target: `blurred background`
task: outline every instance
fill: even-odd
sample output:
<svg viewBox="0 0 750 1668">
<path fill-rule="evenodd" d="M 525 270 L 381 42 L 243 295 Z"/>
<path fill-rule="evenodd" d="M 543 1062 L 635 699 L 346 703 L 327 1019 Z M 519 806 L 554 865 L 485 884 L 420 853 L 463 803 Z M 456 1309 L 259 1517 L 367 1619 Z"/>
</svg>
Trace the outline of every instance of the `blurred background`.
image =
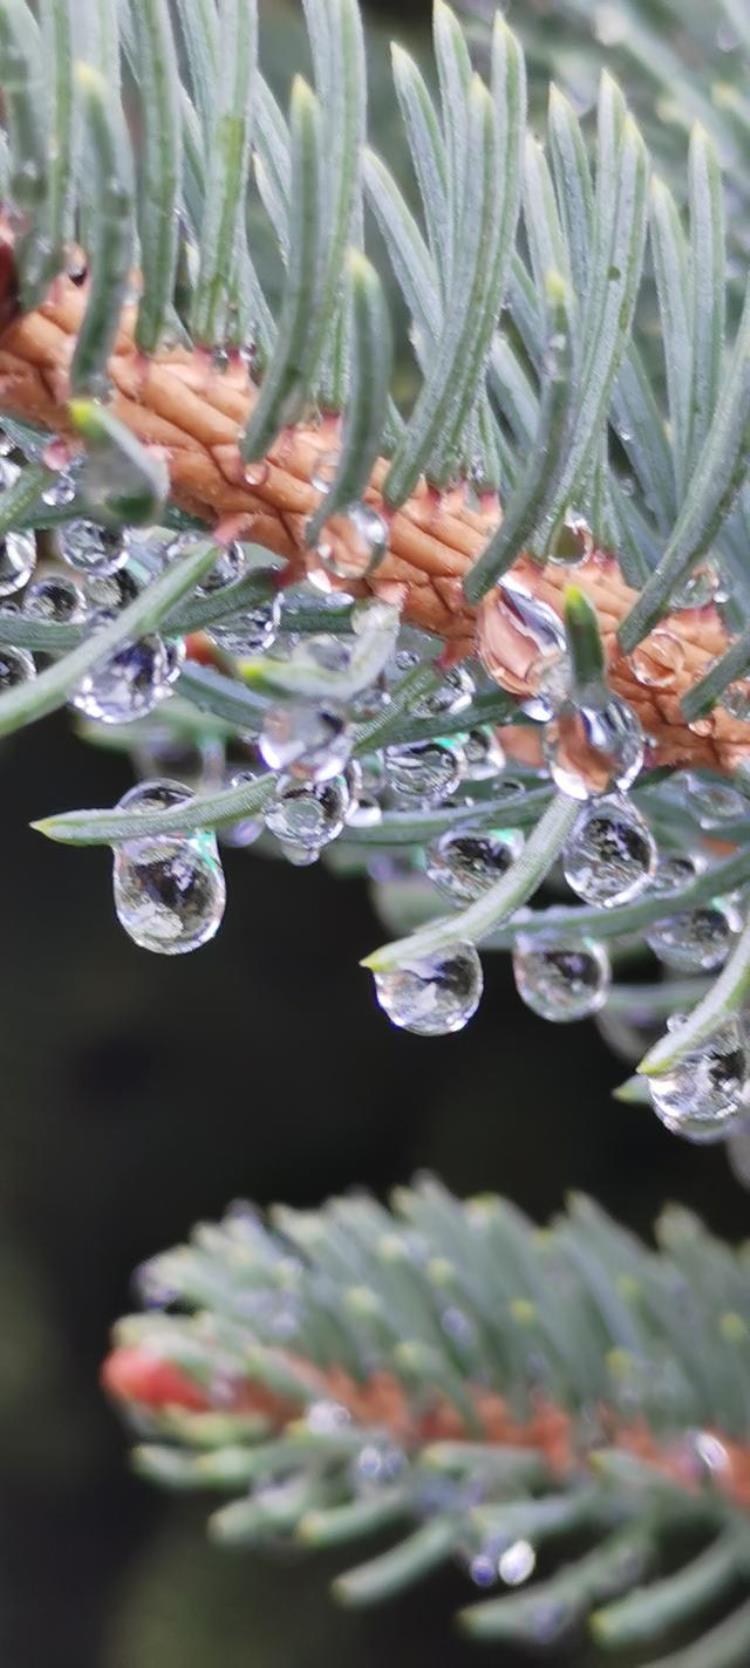
<svg viewBox="0 0 750 1668">
<path fill-rule="evenodd" d="M 229 906 L 221 937 L 194 957 L 166 961 L 137 951 L 114 922 L 107 853 L 64 851 L 28 831 L 29 820 L 53 810 L 114 802 L 131 782 L 123 760 L 81 746 L 63 719 L 40 726 L 2 748 L 0 782 L 4 799 L 0 1019 L 0 1308 L 4 1340 L 0 1356 L 0 1660 L 10 1668 L 318 1668 L 333 1661 L 354 1668 L 471 1664 L 482 1654 L 451 1634 L 450 1614 L 469 1592 L 460 1571 L 437 1577 L 388 1610 L 353 1617 L 335 1609 L 325 1589 L 335 1566 L 321 1557 L 274 1559 L 220 1552 L 204 1539 L 205 1501 L 162 1497 L 128 1473 L 128 1438 L 97 1388 L 97 1373 L 112 1321 L 133 1303 L 128 1279 L 135 1265 L 238 1197 L 312 1205 L 332 1191 L 365 1185 L 381 1193 L 426 1166 L 458 1192 L 497 1188 L 540 1219 L 559 1208 L 569 1187 L 588 1190 L 622 1220 L 645 1233 L 662 1202 L 674 1197 L 698 1209 L 715 1229 L 735 1239 L 747 1228 L 747 1204 L 720 1151 L 693 1149 L 669 1137 L 648 1111 L 618 1106 L 609 1093 L 624 1073 L 591 1024 L 552 1029 L 519 1004 L 505 960 L 488 960 L 486 998 L 475 1022 L 458 1037 L 428 1043 L 387 1027 L 357 960 L 383 936 L 362 883 L 227 851 Z M 265 62 L 285 72 L 299 61 L 289 8 L 275 0 L 266 9 Z M 377 34 L 396 28 L 418 46 L 427 26 L 427 8 L 370 6 Z"/>
</svg>

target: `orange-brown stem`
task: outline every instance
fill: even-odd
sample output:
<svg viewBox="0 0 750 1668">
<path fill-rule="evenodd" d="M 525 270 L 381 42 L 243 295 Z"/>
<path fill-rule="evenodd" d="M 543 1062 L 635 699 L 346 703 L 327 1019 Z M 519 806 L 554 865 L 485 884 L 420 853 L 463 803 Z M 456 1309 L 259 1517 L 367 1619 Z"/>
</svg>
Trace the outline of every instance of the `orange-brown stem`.
<svg viewBox="0 0 750 1668">
<path fill-rule="evenodd" d="M 287 559 L 291 575 L 301 575 L 318 562 L 305 543 L 305 523 L 321 500 L 311 481 L 322 453 L 330 449 L 330 429 L 302 424 L 279 437 L 262 463 L 245 470 L 237 444 L 257 395 L 244 367 L 235 366 L 225 375 L 212 369 L 205 355 L 180 347 L 165 348 L 145 363 L 134 346 L 135 308 L 125 308 L 109 366 L 115 415 L 146 444 L 161 448 L 169 466 L 172 496 L 176 504 L 223 533 L 233 529 Z M 635 601 L 614 556 L 596 552 L 575 572 L 576 581 L 597 606 L 612 688 L 633 705 L 652 744 L 652 762 L 671 765 L 704 764 L 731 772 L 750 752 L 750 728 L 720 708 L 691 727 L 681 714 L 680 699 L 728 646 L 727 632 L 715 607 L 679 612 L 662 622 L 678 665 L 664 673 L 664 637 L 653 632 L 633 657 L 623 656 L 616 642 L 617 627 Z M 442 636 L 451 661 L 474 652 L 478 618 L 464 596 L 462 580 L 500 521 L 500 505 L 490 496 L 473 509 L 461 490 L 440 496 L 424 484 L 395 514 L 384 506 L 381 491 L 388 465 L 382 458 L 374 468 L 366 498 L 387 515 L 389 548 L 375 574 L 352 588 L 397 602 L 406 621 Z M 55 281 L 44 304 L 24 317 L 14 312 L 9 242 L 0 243 L 0 409 L 61 435 L 70 435 L 68 371 L 86 300 L 86 288 L 63 275 Z M 501 686 L 521 695 L 530 693 L 530 649 L 511 630 L 500 644 L 493 675 Z M 542 567 L 523 555 L 513 569 L 529 590 L 561 615 L 566 568 L 553 564 Z"/>
</svg>

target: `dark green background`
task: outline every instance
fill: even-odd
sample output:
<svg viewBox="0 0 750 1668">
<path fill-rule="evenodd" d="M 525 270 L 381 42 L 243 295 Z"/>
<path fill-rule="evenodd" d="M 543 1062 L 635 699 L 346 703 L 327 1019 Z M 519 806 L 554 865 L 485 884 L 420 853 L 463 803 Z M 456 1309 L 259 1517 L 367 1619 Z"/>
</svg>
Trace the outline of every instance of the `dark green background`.
<svg viewBox="0 0 750 1668">
<path fill-rule="evenodd" d="M 457 1191 L 498 1188 L 540 1217 L 558 1208 L 568 1187 L 587 1188 L 627 1223 L 644 1229 L 669 1196 L 698 1206 L 717 1229 L 735 1237 L 746 1229 L 746 1203 L 720 1152 L 694 1150 L 668 1137 L 647 1111 L 621 1108 L 608 1095 L 623 1073 L 591 1026 L 547 1027 L 519 1005 L 505 961 L 488 960 L 486 997 L 478 1019 L 459 1037 L 431 1043 L 396 1033 L 377 1012 L 357 958 L 382 937 L 361 884 L 228 853 L 229 909 L 220 939 L 192 958 L 165 960 L 136 951 L 114 923 L 108 854 L 65 852 L 28 831 L 29 820 L 51 810 L 114 801 L 129 783 L 123 764 L 78 745 L 60 719 L 3 746 L 0 769 L 3 798 L 0 1053 L 2 1163 L 0 1167 L 0 1468 L 1 1474 L 0 1661 L 9 1668 L 300 1668 L 447 1665 L 512 1660 L 462 1643 L 450 1632 L 450 1613 L 470 1596 L 466 1578 L 450 1570 L 384 1612 L 356 1617 L 335 1610 L 325 1590 L 333 1566 L 315 1557 L 272 1560 L 217 1552 L 203 1538 L 204 1502 L 163 1498 L 128 1474 L 126 1436 L 96 1387 L 110 1323 L 130 1304 L 131 1267 L 237 1196 L 308 1204 L 355 1183 L 383 1191 L 421 1166 L 433 1168 Z M 274 61 L 287 71 L 296 57 L 285 8 L 266 5 Z M 372 7 L 400 32 L 417 33 L 423 8 Z"/>
</svg>

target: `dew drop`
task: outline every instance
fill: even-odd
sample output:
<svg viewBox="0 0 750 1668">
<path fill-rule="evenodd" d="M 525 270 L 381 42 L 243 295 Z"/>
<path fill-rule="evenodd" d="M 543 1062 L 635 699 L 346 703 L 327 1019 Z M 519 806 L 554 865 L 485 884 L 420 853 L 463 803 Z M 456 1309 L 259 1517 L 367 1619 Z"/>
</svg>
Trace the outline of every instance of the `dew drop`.
<svg viewBox="0 0 750 1668">
<path fill-rule="evenodd" d="M 388 526 L 383 517 L 371 506 L 357 501 L 329 518 L 322 529 L 316 547 L 316 557 L 326 572 L 338 579 L 355 581 L 365 578 L 376 570 L 385 556 L 388 546 Z"/>
<path fill-rule="evenodd" d="M 705 779 L 688 772 L 684 780 L 687 791 L 689 809 L 698 819 L 702 827 L 708 828 L 718 825 L 725 821 L 740 821 L 750 819 L 750 800 L 731 786 Z"/>
<path fill-rule="evenodd" d="M 744 680 L 738 680 L 727 687 L 719 698 L 719 704 L 730 716 L 741 722 L 748 722 L 750 718 L 750 681 Z"/>
<path fill-rule="evenodd" d="M 417 697 L 411 707 L 411 714 L 417 718 L 436 718 L 458 715 L 470 705 L 476 693 L 476 686 L 474 680 L 465 668 L 458 666 L 448 672 L 443 683 L 434 691 Z"/>
<path fill-rule="evenodd" d="M 592 556 L 595 547 L 592 530 L 583 516 L 574 510 L 568 510 L 553 548 L 550 552 L 550 559 L 554 564 L 569 567 L 580 566 Z"/>
<path fill-rule="evenodd" d="M 208 596 L 236 584 L 244 575 L 246 568 L 246 555 L 240 542 L 234 541 L 222 550 L 210 570 L 195 588 L 195 595 L 202 597 Z M 170 553 L 175 549 L 172 545 Z"/>
<path fill-rule="evenodd" d="M 398 808 L 416 810 L 437 805 L 452 794 L 462 780 L 465 768 L 465 756 L 460 745 L 449 738 L 386 749 L 386 769 L 388 786 Z"/>
<path fill-rule="evenodd" d="M 498 1572 L 501 1579 L 507 1586 L 518 1587 L 529 1579 L 536 1566 L 536 1553 L 528 1540 L 518 1540 L 510 1545 L 500 1556 L 498 1564 Z"/>
<path fill-rule="evenodd" d="M 140 587 L 131 573 L 123 568 L 108 575 L 93 575 L 85 579 L 84 587 L 87 606 L 93 621 L 100 625 L 114 618 L 138 596 Z"/>
<path fill-rule="evenodd" d="M 36 564 L 36 545 L 33 535 L 29 532 L 8 532 L 0 540 L 0 598 L 12 595 L 21 589 L 28 583 Z"/>
<path fill-rule="evenodd" d="M 283 844 L 315 851 L 335 840 L 341 834 L 349 802 L 349 794 L 345 779 L 340 775 L 322 782 L 304 783 L 283 776 L 279 782 L 276 797 L 265 813 L 265 825 Z"/>
<path fill-rule="evenodd" d="M 353 743 L 353 732 L 344 709 L 333 703 L 314 705 L 300 701 L 271 707 L 266 711 L 258 744 L 261 756 L 270 769 L 289 772 L 302 781 L 323 782 L 338 776 L 349 760 Z"/>
<path fill-rule="evenodd" d="M 65 578 L 50 577 L 33 582 L 25 593 L 23 601 L 23 612 L 27 618 L 59 624 L 81 622 L 87 615 L 86 600 L 83 591 L 75 581 Z"/>
<path fill-rule="evenodd" d="M 523 849 L 524 840 L 520 830 L 451 831 L 441 835 L 426 851 L 426 870 L 428 877 L 444 896 L 457 903 L 470 903 L 479 897 L 508 870 Z"/>
<path fill-rule="evenodd" d="M 420 958 L 397 970 L 374 974 L 377 1000 L 393 1024 L 421 1036 L 447 1035 L 461 1030 L 476 1011 L 481 998 L 483 983 L 481 964 L 474 946 L 460 943 L 447 951 L 430 957 Z"/>
<path fill-rule="evenodd" d="M 550 935 L 535 937 L 519 933 L 513 951 L 513 968 L 517 989 L 524 1003 L 542 1017 L 554 1023 L 566 1023 L 589 1017 L 598 1011 L 605 1003 L 611 974 L 608 956 L 601 944 L 585 939 L 567 941 Z"/>
<path fill-rule="evenodd" d="M 490 780 L 502 773 L 506 764 L 505 754 L 496 732 L 491 726 L 483 726 L 470 731 L 464 743 L 464 751 L 467 763 L 465 781 L 476 782 Z"/>
<path fill-rule="evenodd" d="M 113 878 L 116 915 L 128 936 L 140 947 L 160 954 L 173 955 L 187 953 L 199 947 L 214 937 L 222 921 L 226 899 L 224 874 L 217 853 L 215 840 L 205 834 L 197 837 L 146 837 L 129 841 L 115 852 Z"/>
<path fill-rule="evenodd" d="M 711 561 L 706 561 L 695 568 L 675 590 L 672 594 L 670 601 L 670 609 L 676 612 L 704 607 L 716 599 L 721 586 L 721 580 L 715 564 Z"/>
<path fill-rule="evenodd" d="M 327 450 L 318 455 L 310 478 L 312 487 L 322 495 L 327 494 L 334 480 L 337 471 L 341 453 L 333 450 Z"/>
<path fill-rule="evenodd" d="M 42 503 L 51 508 L 64 508 L 72 502 L 76 493 L 76 478 L 73 470 L 69 468 L 57 471 L 53 480 L 42 494 Z"/>
<path fill-rule="evenodd" d="M 724 965 L 742 924 L 738 911 L 729 902 L 714 900 L 663 920 L 650 927 L 645 933 L 646 941 L 657 958 L 668 967 L 684 972 L 715 971 Z"/>
<path fill-rule="evenodd" d="M 682 1058 L 669 1074 L 647 1079 L 654 1110 L 667 1129 L 697 1144 L 706 1144 L 721 1140 L 738 1124 L 743 1112 L 743 1092 L 747 1069 L 746 1048 L 738 1023 L 731 1020 L 699 1046 Z M 679 1031 L 685 1016 L 673 1016 L 668 1023 L 670 1031 Z"/>
<path fill-rule="evenodd" d="M 642 729 L 632 709 L 619 697 L 603 694 L 600 700 L 589 699 L 585 702 L 566 701 L 545 728 L 543 740 L 544 753 L 552 778 L 559 790 L 575 799 L 585 800 L 628 788 L 640 772 L 644 755 L 644 741 Z"/>
<path fill-rule="evenodd" d="M 22 649 L 4 645 L 0 645 L 0 693 L 31 680 L 36 676 L 35 663 L 30 653 Z"/>
<path fill-rule="evenodd" d="M 128 559 L 128 549 L 122 534 L 104 529 L 87 520 L 77 520 L 61 529 L 59 537 L 61 557 L 74 569 L 87 575 L 108 577 L 124 566 Z"/>
<path fill-rule="evenodd" d="M 207 629 L 208 637 L 227 654 L 237 657 L 249 656 L 266 653 L 274 644 L 278 635 L 282 613 L 282 599 L 277 596 L 267 602 L 232 615 L 229 619 L 213 622 Z"/>
<path fill-rule="evenodd" d="M 170 665 L 164 642 L 158 635 L 153 634 L 122 646 L 88 672 L 71 698 L 71 704 L 90 718 L 108 724 L 130 723 L 147 715 L 162 701 L 171 694 Z"/>
<path fill-rule="evenodd" d="M 607 907 L 626 903 L 638 896 L 656 872 L 657 848 L 649 827 L 638 811 L 626 801 L 613 798 L 595 801 L 584 808 L 563 853 L 563 867 L 566 880 L 573 891 L 586 902 Z"/>
<path fill-rule="evenodd" d="M 684 644 L 678 636 L 664 629 L 657 629 L 638 645 L 630 657 L 630 665 L 636 679 L 642 686 L 657 689 L 668 689 L 674 687 L 684 666 L 685 656 Z"/>
<path fill-rule="evenodd" d="M 477 616 L 477 652 L 486 672 L 499 686 L 525 698 L 524 709 L 530 716 L 545 719 L 550 716 L 549 700 L 541 696 L 529 698 L 529 670 L 535 668 L 534 676 L 538 679 L 544 658 L 563 656 L 567 650 L 563 625 L 553 610 L 533 596 L 528 587 L 509 574 L 482 599 Z"/>
</svg>

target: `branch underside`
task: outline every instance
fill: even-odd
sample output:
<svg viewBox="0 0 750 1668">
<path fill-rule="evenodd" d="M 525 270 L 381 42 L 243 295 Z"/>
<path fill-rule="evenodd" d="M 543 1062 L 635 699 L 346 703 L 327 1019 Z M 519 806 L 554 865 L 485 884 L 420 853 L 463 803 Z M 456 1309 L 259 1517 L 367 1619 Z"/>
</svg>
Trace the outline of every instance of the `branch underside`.
<svg viewBox="0 0 750 1668">
<path fill-rule="evenodd" d="M 113 413 L 144 443 L 161 449 L 168 464 L 173 502 L 208 525 L 225 529 L 236 523 L 237 532 L 287 560 L 289 578 L 298 578 L 318 564 L 315 552 L 305 547 L 305 527 L 321 500 L 312 480 L 320 457 L 331 449 L 332 427 L 325 417 L 319 427 L 300 425 L 281 434 L 262 463 L 251 465 L 249 486 L 238 443 L 258 394 L 243 364 L 219 373 L 204 354 L 181 347 L 166 348 L 147 361 L 137 351 L 134 338 L 136 306 L 125 307 L 109 366 Z M 443 637 L 451 662 L 475 651 L 476 615 L 464 596 L 463 580 L 500 522 L 499 505 L 490 495 L 471 509 L 462 489 L 439 496 L 422 483 L 402 509 L 390 513 L 380 493 L 389 465 L 381 459 L 373 471 L 365 499 L 385 514 L 389 529 L 389 549 L 374 575 L 356 584 L 341 581 L 340 589 L 379 596 L 402 607 L 404 621 Z M 623 655 L 616 641 L 617 628 L 632 607 L 636 593 L 623 582 L 616 557 L 597 551 L 575 571 L 576 582 L 596 606 L 612 689 L 634 708 L 652 745 L 653 763 L 672 766 L 705 765 L 732 772 L 750 751 L 749 727 L 719 707 L 689 726 L 679 703 L 729 645 L 729 637 L 714 605 L 669 615 L 658 627 L 680 640 L 683 662 L 668 690 L 638 681 L 632 656 Z M 0 332 L 0 410 L 57 434 L 70 435 L 68 370 L 86 304 L 87 288 L 61 275 L 38 310 L 11 319 Z M 534 595 L 561 616 L 569 567 L 551 562 L 543 568 L 524 554 L 512 569 Z M 498 683 L 520 697 L 530 694 L 528 658 L 509 628 L 505 665 L 496 675 Z M 637 653 L 648 652 L 648 637 Z"/>
</svg>

